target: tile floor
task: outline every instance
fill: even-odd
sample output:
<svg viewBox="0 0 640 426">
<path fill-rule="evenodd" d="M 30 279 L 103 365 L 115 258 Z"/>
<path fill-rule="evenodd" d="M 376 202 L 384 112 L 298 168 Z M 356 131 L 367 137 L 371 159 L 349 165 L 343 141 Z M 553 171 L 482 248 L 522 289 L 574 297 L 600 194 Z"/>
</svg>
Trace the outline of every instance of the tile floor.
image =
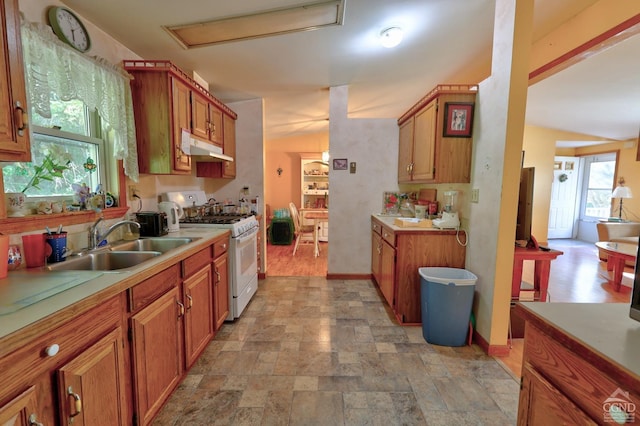
<svg viewBox="0 0 640 426">
<path fill-rule="evenodd" d="M 475 345 L 456 348 L 431 345 L 424 341 L 421 327 L 405 327 L 396 325 L 372 282 L 368 280 L 354 281 L 327 280 L 319 277 L 272 277 L 260 282 L 258 292 L 241 318 L 232 323 L 226 323 L 156 418 L 154 425 L 468 425 L 515 425 L 519 384 L 505 368 Z"/>
</svg>

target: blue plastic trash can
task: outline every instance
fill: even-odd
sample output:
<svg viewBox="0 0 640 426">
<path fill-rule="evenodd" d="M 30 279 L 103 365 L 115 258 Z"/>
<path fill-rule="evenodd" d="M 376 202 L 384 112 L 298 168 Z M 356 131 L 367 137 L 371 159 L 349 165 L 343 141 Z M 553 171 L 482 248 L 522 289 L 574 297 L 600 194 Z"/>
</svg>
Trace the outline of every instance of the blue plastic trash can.
<svg viewBox="0 0 640 426">
<path fill-rule="evenodd" d="M 464 346 L 467 340 L 467 336 L 477 278 L 474 274 L 465 269 L 442 267 L 420 267 L 419 271 L 421 286 L 421 307 L 423 336 L 428 343 L 444 346 Z"/>
</svg>

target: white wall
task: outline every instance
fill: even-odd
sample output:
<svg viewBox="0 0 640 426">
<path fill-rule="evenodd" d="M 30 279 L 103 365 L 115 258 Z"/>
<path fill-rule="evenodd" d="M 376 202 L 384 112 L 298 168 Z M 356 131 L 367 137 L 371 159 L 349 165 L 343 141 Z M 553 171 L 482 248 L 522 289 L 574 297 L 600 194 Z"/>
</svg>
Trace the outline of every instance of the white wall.
<svg viewBox="0 0 640 426">
<path fill-rule="evenodd" d="M 382 195 L 385 190 L 397 190 L 398 125 L 396 119 L 351 119 L 347 118 L 348 86 L 339 86 L 330 88 L 330 125 L 329 148 L 331 159 L 346 158 L 349 163 L 356 162 L 356 173 L 352 174 L 347 170 L 334 170 L 330 166 L 329 177 L 329 231 L 328 274 L 371 274 L 371 243 L 370 220 L 371 214 L 380 212 L 382 204 Z"/>
</svg>

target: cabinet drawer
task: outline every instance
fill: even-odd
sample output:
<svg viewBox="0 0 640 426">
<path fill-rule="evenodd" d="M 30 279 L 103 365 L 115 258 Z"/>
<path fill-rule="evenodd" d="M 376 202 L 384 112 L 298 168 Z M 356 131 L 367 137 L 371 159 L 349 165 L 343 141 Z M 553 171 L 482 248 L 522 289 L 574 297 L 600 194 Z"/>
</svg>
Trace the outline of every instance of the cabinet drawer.
<svg viewBox="0 0 640 426">
<path fill-rule="evenodd" d="M 199 270 L 204 266 L 211 263 L 212 258 L 211 245 L 186 259 L 182 262 L 183 272 L 183 278 L 187 278 Z"/>
<path fill-rule="evenodd" d="M 379 235 L 381 235 L 382 226 L 377 222 L 373 221 L 372 221 L 371 226 L 372 231 Z"/>
<path fill-rule="evenodd" d="M 216 240 L 213 245 L 213 255 L 214 259 L 227 252 L 229 244 L 229 241 L 227 237 L 223 238 L 225 239 Z"/>
<path fill-rule="evenodd" d="M 180 267 L 178 263 L 129 289 L 129 311 L 133 312 L 145 306 L 162 295 L 168 290 L 178 284 L 180 280 Z"/>
<path fill-rule="evenodd" d="M 96 307 L 76 317 L 54 330 L 34 339 L 23 347 L 0 359 L 0 371 L 2 371 L 2 389 L 0 389 L 0 401 L 4 398 L 6 392 L 16 388 L 22 384 L 31 381 L 36 377 L 59 367 L 110 330 L 114 328 L 120 323 L 123 312 L 119 295 L 108 300 Z M 57 352 L 54 351 L 55 345 L 57 345 Z M 48 349 L 50 354 L 46 354 Z"/>
<path fill-rule="evenodd" d="M 606 362 L 591 356 L 587 359 L 569 348 L 561 344 L 527 321 L 525 328 L 526 343 L 523 362 L 532 366 L 552 385 L 576 404 L 593 419 L 602 420 L 603 412 L 603 403 L 620 389 L 624 392 L 629 392 L 628 400 L 635 402 L 640 401 L 640 393 L 638 393 L 638 382 L 631 378 L 622 371 L 615 377 L 606 372 L 608 366 Z"/>
<path fill-rule="evenodd" d="M 392 247 L 396 247 L 395 235 L 394 231 L 389 228 L 385 226 L 382 226 L 381 233 L 382 236 L 384 240 L 388 242 Z"/>
</svg>

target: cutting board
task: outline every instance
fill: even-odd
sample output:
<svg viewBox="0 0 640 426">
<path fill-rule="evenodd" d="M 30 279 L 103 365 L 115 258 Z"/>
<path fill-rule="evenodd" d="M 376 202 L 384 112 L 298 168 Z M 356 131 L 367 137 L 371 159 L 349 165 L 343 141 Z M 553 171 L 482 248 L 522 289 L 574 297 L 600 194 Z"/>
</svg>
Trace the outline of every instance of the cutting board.
<svg viewBox="0 0 640 426">
<path fill-rule="evenodd" d="M 420 189 L 418 196 L 418 200 L 432 201 L 436 201 L 437 197 L 437 189 Z"/>
</svg>

